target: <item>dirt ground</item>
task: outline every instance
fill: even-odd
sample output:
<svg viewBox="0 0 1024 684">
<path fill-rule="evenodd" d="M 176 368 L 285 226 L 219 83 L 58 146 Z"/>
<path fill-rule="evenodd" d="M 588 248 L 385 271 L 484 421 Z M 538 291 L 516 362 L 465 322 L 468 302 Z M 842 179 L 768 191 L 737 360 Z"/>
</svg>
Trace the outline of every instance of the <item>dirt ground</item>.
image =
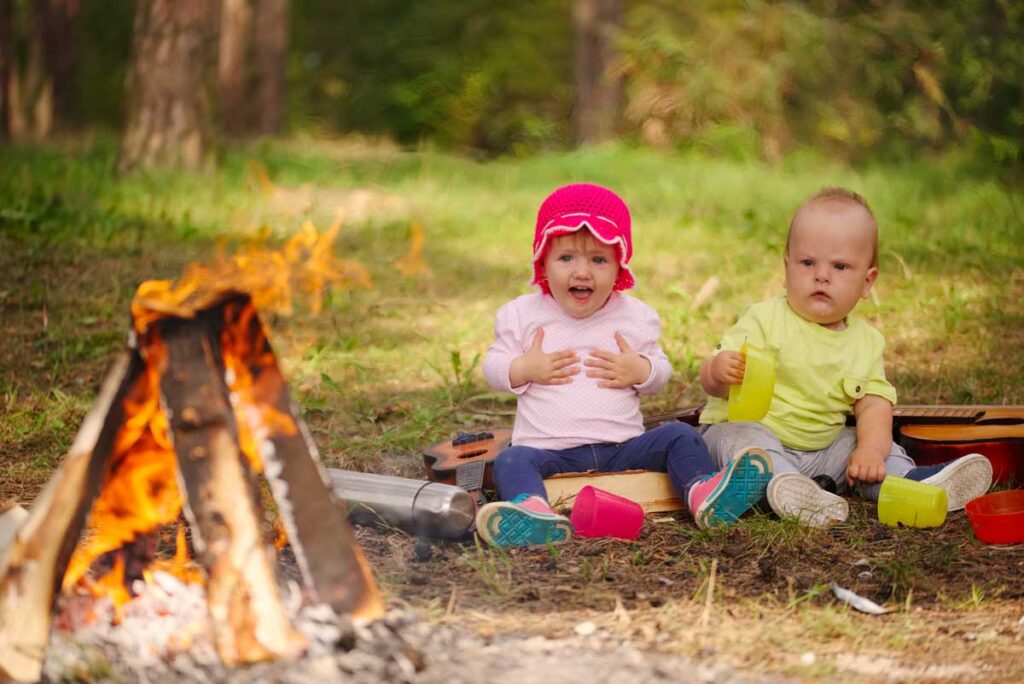
<svg viewBox="0 0 1024 684">
<path fill-rule="evenodd" d="M 893 529 L 876 522 L 874 504 L 853 501 L 850 520 L 825 531 L 812 531 L 758 514 L 729 529 L 701 532 L 680 515 L 649 516 L 637 542 L 581 539 L 550 549 L 491 550 L 475 544 L 416 540 L 398 532 L 360 527 L 359 537 L 393 605 L 410 608 L 424 619 L 471 628 L 482 635 L 537 634 L 554 639 L 598 632 L 649 653 L 681 654 L 707 665 L 788 678 L 872 681 L 1021 681 L 1024 669 L 1024 546 L 989 546 L 974 540 L 964 513 L 955 513 L 941 529 Z M 833 597 L 832 582 L 894 610 L 880 617 L 858 612 Z"/>
<path fill-rule="evenodd" d="M 852 500 L 849 520 L 825 530 L 813 530 L 754 511 L 732 527 L 701 531 L 682 513 L 648 515 L 638 541 L 578 538 L 551 548 L 495 550 L 468 539 L 456 541 L 419 539 L 393 529 L 360 526 L 355 529 L 391 608 L 415 615 L 425 628 L 469 634 L 473 647 L 506 658 L 522 649 L 519 665 L 526 673 L 560 652 L 628 652 L 644 663 L 633 668 L 642 681 L 661 681 L 650 656 L 671 670 L 683 667 L 694 681 L 794 680 L 867 681 L 960 681 L 1019 682 L 1024 675 L 1024 545 L 994 546 L 976 541 L 964 512 L 952 513 L 942 527 L 933 529 L 891 528 L 878 523 L 875 504 Z M 878 617 L 857 611 L 833 596 L 832 582 L 892 610 Z M 5 486 L 5 495 L 25 501 L 38 490 L 37 476 Z M 594 681 L 626 681 L 599 659 L 596 665 L 606 677 L 588 676 Z M 428 634 L 420 645 L 428 660 L 439 657 Z M 578 673 L 593 667 L 568 657 Z M 491 660 L 474 660 L 483 677 Z M 430 681 L 437 668 L 409 681 Z M 467 667 L 464 654 L 447 665 Z M 447 636 L 464 645 L 467 637 Z"/>
<path fill-rule="evenodd" d="M 953 514 L 942 528 L 923 530 L 885 527 L 874 520 L 874 505 L 853 501 L 851 519 L 828 530 L 814 531 L 755 512 L 733 527 L 700 532 L 681 514 L 649 515 L 638 541 L 576 538 L 561 546 L 501 551 L 479 545 L 473 538 L 453 541 L 418 539 L 397 530 L 358 525 L 355 533 L 382 587 L 389 610 L 388 618 L 338 640 L 339 647 L 321 644 L 298 662 L 275 662 L 248 668 L 225 668 L 200 640 L 185 654 L 141 666 L 130 657 L 134 637 L 113 626 L 100 627 L 102 654 L 82 648 L 82 635 L 56 628 L 47 659 L 48 678 L 113 681 L 165 681 L 168 677 L 199 682 L 395 681 L 411 684 L 478 682 L 547 684 L 692 681 L 717 683 L 805 681 L 876 682 L 1019 682 L 1024 674 L 1024 546 L 986 546 L 973 540 L 964 513 Z M 858 612 L 833 596 L 831 583 L 846 587 L 892 611 L 879 616 Z M 279 558 L 284 577 L 299 580 L 298 566 L 286 546 Z"/>
</svg>

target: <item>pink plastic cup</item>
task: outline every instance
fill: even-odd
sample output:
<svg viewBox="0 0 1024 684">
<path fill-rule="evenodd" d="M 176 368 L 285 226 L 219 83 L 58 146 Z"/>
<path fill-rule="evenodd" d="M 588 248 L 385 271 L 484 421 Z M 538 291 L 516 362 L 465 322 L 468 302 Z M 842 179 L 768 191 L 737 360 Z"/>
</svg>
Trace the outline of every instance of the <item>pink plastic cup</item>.
<svg viewBox="0 0 1024 684">
<path fill-rule="evenodd" d="M 628 540 L 634 540 L 639 536 L 643 522 L 644 513 L 641 505 L 627 498 L 588 485 L 583 487 L 576 496 L 570 517 L 576 535 L 588 537 L 612 537 Z"/>
</svg>

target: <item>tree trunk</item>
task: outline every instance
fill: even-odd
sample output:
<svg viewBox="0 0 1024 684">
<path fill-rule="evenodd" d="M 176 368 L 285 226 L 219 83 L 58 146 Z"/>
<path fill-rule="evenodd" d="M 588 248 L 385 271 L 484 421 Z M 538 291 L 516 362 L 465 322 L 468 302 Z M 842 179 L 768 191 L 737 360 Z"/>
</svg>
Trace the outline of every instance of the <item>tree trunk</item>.
<svg viewBox="0 0 1024 684">
<path fill-rule="evenodd" d="M 45 59 L 48 75 L 52 80 L 52 103 L 53 123 L 57 129 L 67 129 L 75 120 L 76 25 L 79 12 L 79 0 L 40 0 L 38 4 L 42 13 Z"/>
<path fill-rule="evenodd" d="M 213 149 L 213 95 L 216 61 L 216 40 L 219 3 L 215 0 L 138 0 L 134 25 L 132 56 L 126 79 L 127 118 L 120 149 L 119 169 L 123 172 L 159 166 L 178 166 L 190 169 L 198 168 L 206 162 Z"/>
<path fill-rule="evenodd" d="M 15 57 L 9 77 L 9 109 L 11 138 L 23 138 L 44 139 L 49 135 L 52 125 L 52 80 L 49 76 L 45 61 L 45 9 L 40 2 L 32 2 L 28 6 L 25 31 L 27 46 L 24 65 L 20 69 Z"/>
<path fill-rule="evenodd" d="M 285 68 L 288 32 L 288 0 L 224 0 L 220 25 L 221 34 L 218 72 L 224 127 L 229 136 L 242 137 L 253 133 L 275 134 L 280 132 L 284 116 Z"/>
<path fill-rule="evenodd" d="M 288 0 L 256 0 L 256 28 L 255 33 L 256 63 L 258 77 L 256 99 L 258 118 L 257 122 L 258 130 L 261 134 L 267 135 L 280 133 L 283 125 L 285 105 L 285 68 L 288 43 Z"/>
<path fill-rule="evenodd" d="M 621 0 L 574 0 L 574 20 L 576 32 L 575 76 L 577 93 L 574 111 L 575 140 L 579 145 L 608 139 L 616 133 L 621 108 L 623 84 L 621 76 L 612 74 L 611 69 L 617 61 L 617 49 L 615 43 L 621 28 L 622 16 Z"/>
<path fill-rule="evenodd" d="M 248 96 L 247 84 L 250 74 L 248 58 L 251 46 L 253 19 L 253 0 L 223 0 L 220 24 L 220 38 L 218 72 L 222 117 L 225 134 L 238 138 L 251 130 L 253 119 L 251 112 L 253 104 Z"/>
<path fill-rule="evenodd" d="M 13 39 L 14 13 L 13 0 L 0 0 L 0 141 L 7 140 L 10 136 L 11 109 L 9 92 L 14 65 Z"/>
</svg>

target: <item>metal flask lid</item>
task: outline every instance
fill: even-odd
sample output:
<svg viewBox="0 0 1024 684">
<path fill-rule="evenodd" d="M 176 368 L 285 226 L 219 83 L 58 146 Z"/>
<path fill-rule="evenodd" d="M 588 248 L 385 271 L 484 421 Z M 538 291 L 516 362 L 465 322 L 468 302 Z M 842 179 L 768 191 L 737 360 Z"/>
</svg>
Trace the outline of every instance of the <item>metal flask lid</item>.
<svg viewBox="0 0 1024 684">
<path fill-rule="evenodd" d="M 470 495 L 464 490 L 456 486 L 434 482 L 429 482 L 421 486 L 412 504 L 413 534 L 420 536 L 456 539 L 466 535 L 471 529 L 475 521 L 476 505 Z"/>
</svg>

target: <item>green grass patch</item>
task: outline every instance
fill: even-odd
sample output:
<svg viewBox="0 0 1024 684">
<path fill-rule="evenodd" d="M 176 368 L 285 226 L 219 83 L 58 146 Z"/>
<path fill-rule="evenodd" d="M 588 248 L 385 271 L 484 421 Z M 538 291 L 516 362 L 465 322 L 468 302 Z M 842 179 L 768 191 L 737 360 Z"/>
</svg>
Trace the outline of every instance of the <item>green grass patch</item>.
<svg viewBox="0 0 1024 684">
<path fill-rule="evenodd" d="M 229 149 L 219 169 L 199 174 L 164 172 L 124 178 L 114 175 L 115 141 L 103 137 L 71 147 L 10 147 L 0 159 L 0 290 L 5 336 L 0 384 L 8 394 L 0 440 L 13 457 L 55 461 L 69 442 L 108 362 L 124 338 L 131 295 L 141 280 L 179 276 L 184 265 L 267 234 L 272 242 L 287 239 L 307 218 L 323 229 L 339 210 L 347 218 L 335 247 L 339 256 L 358 260 L 369 269 L 375 286 L 371 291 L 330 292 L 318 318 L 301 308 L 291 317 L 267 317 L 276 351 L 329 464 L 422 477 L 420 448 L 462 428 L 509 423 L 510 402 L 492 396 L 479 371 L 498 305 L 527 291 L 533 223 L 539 203 L 553 187 L 573 181 L 598 181 L 618 189 L 633 210 L 637 295 L 657 308 L 663 318 L 663 345 L 677 371 L 667 390 L 644 403 L 652 413 L 702 401 L 696 368 L 746 305 L 782 290 L 781 254 L 789 215 L 802 198 L 826 184 L 845 185 L 867 195 L 881 226 L 881 275 L 872 298 L 858 309 L 886 334 L 888 373 L 905 403 L 1021 403 L 1024 372 L 1024 199 L 1020 192 L 938 162 L 852 168 L 810 157 L 792 158 L 776 166 L 611 145 L 526 159 L 479 162 L 440 153 L 296 140 Z M 407 277 L 394 264 L 406 251 L 413 220 L 424 228 L 426 275 Z M 53 438 L 23 446 L 30 412 Z M 698 307 L 696 293 L 713 277 L 720 286 Z M 770 543 L 787 543 L 788 527 L 772 526 Z M 53 390 L 74 399 L 69 403 L 38 398 Z M 273 190 L 259 182 L 258 167 L 265 168 Z"/>
</svg>

